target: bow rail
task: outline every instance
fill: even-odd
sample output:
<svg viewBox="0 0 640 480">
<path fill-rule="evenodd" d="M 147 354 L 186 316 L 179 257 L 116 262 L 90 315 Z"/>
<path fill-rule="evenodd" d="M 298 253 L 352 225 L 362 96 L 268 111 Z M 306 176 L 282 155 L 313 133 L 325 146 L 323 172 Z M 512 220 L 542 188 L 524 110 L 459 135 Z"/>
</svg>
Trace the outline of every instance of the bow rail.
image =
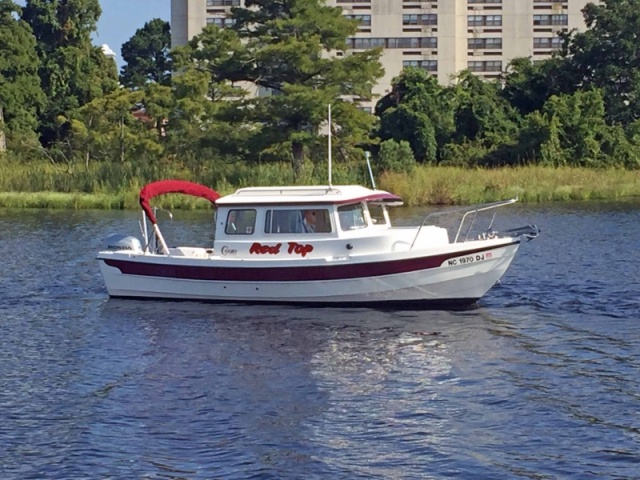
<svg viewBox="0 0 640 480">
<path fill-rule="evenodd" d="M 444 211 L 432 212 L 427 215 L 418 229 L 411 245 L 410 250 L 412 249 L 419 235 L 421 230 L 431 218 L 465 212 L 459 224 L 454 238 L 453 243 L 464 242 L 468 240 L 468 237 L 479 212 L 482 212 L 517 203 L 518 197 L 512 199 L 477 205 L 458 208 Z M 530 240 L 536 237 L 540 231 L 537 226 L 533 225 L 526 226 L 504 231 L 504 233 L 514 237 L 521 236 L 526 236 Z M 491 230 L 495 217 L 495 213 L 486 232 L 481 236 L 484 238 L 490 238 L 498 233 Z M 463 240 L 459 240 L 466 222 L 468 226 Z"/>
</svg>

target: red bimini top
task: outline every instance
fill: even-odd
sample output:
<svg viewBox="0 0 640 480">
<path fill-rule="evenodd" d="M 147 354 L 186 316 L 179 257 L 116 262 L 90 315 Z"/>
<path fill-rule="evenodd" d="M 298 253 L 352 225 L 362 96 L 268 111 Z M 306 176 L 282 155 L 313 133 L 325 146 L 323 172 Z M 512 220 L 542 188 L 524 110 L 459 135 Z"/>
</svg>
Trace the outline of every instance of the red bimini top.
<svg viewBox="0 0 640 480">
<path fill-rule="evenodd" d="M 197 197 L 205 198 L 215 205 L 216 200 L 221 197 L 217 192 L 205 186 L 193 182 L 178 180 L 163 180 L 147 184 L 140 192 L 140 204 L 152 224 L 156 224 L 157 220 L 149 203 L 152 198 L 160 195 L 172 193 L 179 193 Z"/>
</svg>

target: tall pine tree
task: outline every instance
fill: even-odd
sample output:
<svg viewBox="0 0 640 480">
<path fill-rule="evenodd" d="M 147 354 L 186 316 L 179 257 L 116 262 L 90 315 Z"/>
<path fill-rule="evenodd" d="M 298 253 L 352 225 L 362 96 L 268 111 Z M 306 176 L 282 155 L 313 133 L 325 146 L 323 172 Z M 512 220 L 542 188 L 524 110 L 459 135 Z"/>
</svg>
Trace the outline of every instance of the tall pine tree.
<svg viewBox="0 0 640 480">
<path fill-rule="evenodd" d="M 122 45 L 122 56 L 126 64 L 122 69 L 120 80 L 123 85 L 130 88 L 141 88 L 150 82 L 165 85 L 170 84 L 172 66 L 169 56 L 171 41 L 171 32 L 169 23 L 160 19 L 154 19 L 148 22 L 131 37 L 129 41 Z"/>
<path fill-rule="evenodd" d="M 374 85 L 383 72 L 379 60 L 381 49 L 338 55 L 334 54 L 347 51 L 347 39 L 356 33 L 358 23 L 343 17 L 341 8 L 326 6 L 322 0 L 246 0 L 244 8 L 235 8 L 232 12 L 234 23 L 233 30 L 221 35 L 218 28 L 211 26 L 190 42 L 191 60 L 200 70 L 208 72 L 213 84 L 242 82 L 264 95 L 237 100 L 239 108 L 233 109 L 234 121 L 244 125 L 255 125 L 251 142 L 256 158 L 288 150 L 292 160 L 295 178 L 300 179 L 305 158 L 310 150 L 318 150 L 321 126 L 326 119 L 327 105 L 334 104 L 334 130 L 337 150 L 347 155 L 362 142 L 366 142 L 374 120 L 372 116 L 360 110 L 350 99 L 369 99 Z"/>
</svg>

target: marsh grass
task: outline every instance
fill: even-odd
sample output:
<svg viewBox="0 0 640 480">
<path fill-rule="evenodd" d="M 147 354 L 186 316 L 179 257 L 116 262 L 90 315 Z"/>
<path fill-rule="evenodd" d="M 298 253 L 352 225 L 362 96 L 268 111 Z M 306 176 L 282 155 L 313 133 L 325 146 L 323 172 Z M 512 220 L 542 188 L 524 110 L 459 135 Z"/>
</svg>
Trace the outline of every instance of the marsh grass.
<svg viewBox="0 0 640 480">
<path fill-rule="evenodd" d="M 72 209 L 122 209 L 126 206 L 121 195 L 93 194 L 69 193 L 49 192 L 0 192 L 0 206 L 12 208 L 49 208 Z"/>
<path fill-rule="evenodd" d="M 172 178 L 194 181 L 210 186 L 224 195 L 246 186 L 285 185 L 293 184 L 291 167 L 289 163 L 253 165 L 218 162 L 214 164 L 203 163 L 196 168 L 189 168 L 177 162 L 152 165 L 110 164 L 97 164 L 88 168 L 36 163 L 23 164 L 0 161 L 0 207 L 94 209 L 139 209 L 138 195 L 142 186 L 151 181 Z M 419 166 L 410 173 L 385 173 L 377 179 L 377 187 L 401 195 L 407 205 L 466 205 L 517 197 L 525 203 L 576 200 L 613 200 L 640 197 L 640 172 L 618 169 L 596 170 L 572 168 L 554 168 L 533 166 L 497 169 L 467 169 L 455 167 L 437 167 Z M 333 170 L 333 184 L 370 184 L 365 166 L 361 163 L 335 164 Z M 154 199 L 154 205 L 164 208 L 179 209 L 209 208 L 208 201 L 182 195 L 167 195 Z M 303 179 L 298 184 L 326 184 L 327 172 L 326 164 L 305 164 Z"/>
<path fill-rule="evenodd" d="M 476 204 L 517 197 L 520 201 L 529 203 L 574 200 L 614 200 L 640 197 L 640 172 L 620 169 L 593 170 L 564 167 L 557 168 L 530 166 L 526 167 L 495 169 L 467 169 L 451 167 L 419 167 L 411 174 L 383 174 L 379 181 L 379 188 L 395 192 L 400 192 L 408 205 L 441 205 Z"/>
</svg>

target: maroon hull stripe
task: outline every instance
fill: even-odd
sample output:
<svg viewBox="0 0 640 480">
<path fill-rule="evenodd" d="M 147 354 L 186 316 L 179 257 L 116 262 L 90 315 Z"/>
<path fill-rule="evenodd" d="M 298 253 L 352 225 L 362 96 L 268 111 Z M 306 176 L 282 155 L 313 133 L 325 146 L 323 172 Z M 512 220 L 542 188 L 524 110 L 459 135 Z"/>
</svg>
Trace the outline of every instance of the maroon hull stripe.
<svg viewBox="0 0 640 480">
<path fill-rule="evenodd" d="M 201 266 L 166 265 L 132 261 L 108 259 L 103 259 L 106 265 L 117 268 L 124 274 L 168 278 L 219 281 L 249 281 L 254 282 L 338 280 L 371 277 L 411 272 L 439 267 L 443 262 L 449 259 L 506 247 L 520 242 L 518 240 L 505 245 L 481 248 L 452 253 L 408 259 L 350 265 L 297 266 L 293 267 L 225 267 Z"/>
</svg>

